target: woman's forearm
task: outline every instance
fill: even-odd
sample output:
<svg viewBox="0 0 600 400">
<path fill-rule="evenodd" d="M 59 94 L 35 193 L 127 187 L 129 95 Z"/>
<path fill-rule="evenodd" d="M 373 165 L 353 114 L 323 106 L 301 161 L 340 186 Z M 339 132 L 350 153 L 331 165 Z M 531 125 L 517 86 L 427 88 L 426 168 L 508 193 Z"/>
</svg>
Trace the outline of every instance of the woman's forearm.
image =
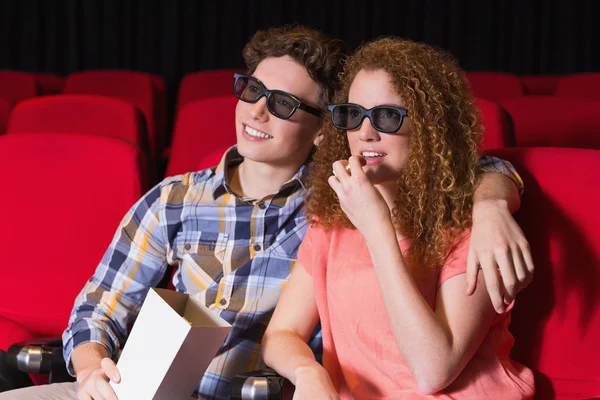
<svg viewBox="0 0 600 400">
<path fill-rule="evenodd" d="M 298 373 L 308 369 L 321 370 L 325 371 L 322 366 L 316 361 L 313 352 L 305 341 L 295 332 L 288 330 L 273 328 L 275 329 L 268 329 L 263 338 L 263 356 L 267 365 L 289 380 L 295 385 Z"/>
</svg>

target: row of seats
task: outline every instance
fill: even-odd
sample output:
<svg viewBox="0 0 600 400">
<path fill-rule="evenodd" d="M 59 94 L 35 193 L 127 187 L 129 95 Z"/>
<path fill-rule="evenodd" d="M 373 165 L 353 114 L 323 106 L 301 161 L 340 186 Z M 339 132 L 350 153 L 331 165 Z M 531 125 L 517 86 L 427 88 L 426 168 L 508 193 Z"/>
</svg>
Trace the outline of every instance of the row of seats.
<svg viewBox="0 0 600 400">
<path fill-rule="evenodd" d="M 63 92 L 68 94 L 39 97 L 19 102 L 11 111 L 12 103 L 0 99 L 0 132 L 16 133 L 49 131 L 78 133 L 117 137 L 135 143 L 147 154 L 150 175 L 154 184 L 158 178 L 159 150 L 165 140 L 164 131 L 148 121 L 157 121 L 164 126 L 166 118 L 164 113 L 152 113 L 154 109 L 164 108 L 164 83 L 160 78 L 145 74 L 123 71 L 95 71 L 73 74 L 66 79 Z M 600 148 L 600 100 L 578 97 L 546 96 L 523 96 L 494 102 L 478 97 L 477 103 L 482 112 L 485 129 L 482 150 L 518 146 L 540 146 Z M 237 100 L 231 93 L 232 69 L 191 74 L 182 81 L 178 102 L 169 162 L 166 167 L 166 175 L 170 176 L 196 169 L 215 165 L 226 148 L 235 143 L 234 111 Z M 17 73 L 20 78 L 32 75 Z M 157 132 L 164 132 L 160 140 Z"/>
<path fill-rule="evenodd" d="M 482 113 L 485 130 L 482 150 L 517 146 L 521 147 L 542 146 L 593 148 L 600 149 L 600 100 L 581 98 L 528 96 L 494 103 L 483 99 L 477 99 L 477 104 Z M 143 114 L 132 104 L 117 98 L 87 95 L 56 95 L 39 97 L 21 102 L 11 111 L 4 107 L 8 121 L 6 129 L 7 134 L 35 132 L 65 132 L 114 137 L 130 141 L 148 154 L 147 132 Z M 232 94 L 196 100 L 182 106 L 177 115 L 172 143 L 171 156 L 166 173 L 170 176 L 186 172 L 199 167 L 208 168 L 218 163 L 217 155 L 236 142 L 234 116 L 237 99 Z M 153 169 L 150 163 L 151 174 Z"/>
<path fill-rule="evenodd" d="M 53 132 L 1 136 L 0 141 L 0 177 L 11 184 L 6 187 L 7 195 L 0 197 L 0 216 L 6 228 L 0 231 L 0 252 L 4 255 L 0 270 L 0 349 L 6 351 L 13 342 L 49 335 L 59 335 L 65 327 L 75 296 L 92 273 L 109 243 L 122 216 L 147 188 L 145 181 L 145 164 L 138 147 L 121 139 Z M 512 356 L 535 371 L 537 399 L 576 399 L 589 398 L 600 393 L 600 350 L 596 342 L 600 334 L 600 292 L 596 289 L 600 283 L 600 216 L 595 201 L 600 197 L 600 186 L 592 184 L 600 178 L 600 150 L 553 148 L 514 148 L 494 150 L 492 154 L 509 160 L 517 167 L 527 186 L 517 218 L 530 243 L 537 270 L 533 283 L 519 295 L 511 329 L 517 341 Z"/>
<path fill-rule="evenodd" d="M 600 98 L 600 73 L 584 73 L 569 75 L 518 76 L 513 74 L 494 72 L 467 72 L 466 74 L 471 86 L 474 95 L 478 97 L 493 101 L 501 101 L 530 95 L 535 96 L 559 96 Z"/>
<path fill-rule="evenodd" d="M 98 70 L 74 73 L 65 78 L 49 74 L 31 74 L 15 71 L 0 71 L 0 134 L 5 128 L 8 112 L 16 103 L 41 94 L 57 93 L 102 95 L 116 98 L 129 102 L 138 108 L 142 114 L 146 125 L 147 147 L 152 160 L 159 161 L 165 149 L 169 147 L 167 129 L 166 85 L 163 79 L 158 76 L 139 72 L 112 70 Z M 475 97 L 501 103 L 514 100 L 524 100 L 525 95 L 553 95 L 557 97 L 583 97 L 600 99 L 600 73 L 577 74 L 568 76 L 539 76 L 519 77 L 515 75 L 491 72 L 467 72 Z M 201 99 L 231 95 L 232 73 L 242 71 L 230 69 L 228 70 L 204 71 L 186 75 L 180 83 L 175 111 L 176 120 L 179 113 L 186 105 Z"/>
<path fill-rule="evenodd" d="M 475 96 L 495 101 L 528 95 L 548 95 L 590 97 L 597 98 L 600 86 L 600 73 L 585 73 L 569 75 L 542 75 L 520 76 L 512 74 L 496 72 L 481 72 L 471 71 L 466 73 L 473 89 Z M 39 73 L 31 74 L 18 71 L 0 71 L 0 84 L 4 96 L 14 102 L 45 94 L 57 94 L 62 92 L 71 75 L 79 76 L 83 73 L 71 74 L 66 80 L 62 76 L 46 73 Z M 229 89 L 232 74 L 242 70 L 234 69 L 221 69 L 223 70 L 203 71 L 186 75 L 180 82 L 177 103 L 177 109 L 189 102 L 202 97 L 210 97 L 224 94 L 223 88 Z M 135 75 L 145 76 L 151 80 L 158 95 L 166 93 L 164 80 L 158 76 L 136 72 Z M 124 78 L 133 76 L 124 71 L 110 70 L 108 75 L 116 82 L 121 82 Z M 84 71 L 83 76 L 92 76 L 102 71 L 90 71 L 92 75 Z"/>
</svg>

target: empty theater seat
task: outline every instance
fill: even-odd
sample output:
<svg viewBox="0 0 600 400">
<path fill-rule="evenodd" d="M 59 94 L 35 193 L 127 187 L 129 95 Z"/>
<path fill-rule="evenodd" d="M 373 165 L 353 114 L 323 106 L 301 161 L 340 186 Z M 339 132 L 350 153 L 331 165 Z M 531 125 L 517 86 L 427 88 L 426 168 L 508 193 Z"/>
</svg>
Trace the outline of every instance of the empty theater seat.
<svg viewBox="0 0 600 400">
<path fill-rule="evenodd" d="M 22 102 L 13 109 L 10 118 L 7 133 L 57 132 L 64 133 L 75 133 L 113 137 L 130 141 L 145 150 L 147 146 L 147 139 L 141 112 L 132 104 L 119 99 L 102 96 L 86 95 L 57 95 L 55 96 L 44 96 Z"/>
<path fill-rule="evenodd" d="M 586 97 L 600 100 L 600 73 L 584 73 L 580 74 L 576 74 L 564 77 L 559 80 L 555 93 L 556 96 L 582 97 Z"/>
<path fill-rule="evenodd" d="M 511 356 L 534 370 L 536 381 L 536 399 L 590 399 L 600 395 L 600 347 L 597 342 L 600 337 L 600 228 L 600 212 L 597 205 L 600 192 L 600 154 L 599 150 L 550 148 L 522 148 L 497 151 L 491 153 L 513 163 L 525 182 L 526 188 L 517 218 L 529 242 L 536 268 L 536 275 L 532 283 L 517 296 L 510 329 L 516 340 Z"/>
<path fill-rule="evenodd" d="M 215 150 L 236 144 L 235 115 L 235 110 L 238 99 L 232 95 L 198 100 L 183 107 L 177 115 L 173 136 L 172 149 L 166 175 L 171 176 L 196 170 L 201 159 Z"/>
<path fill-rule="evenodd" d="M 529 96 L 521 98 L 503 101 L 499 102 L 510 115 L 513 123 L 517 146 L 531 146 L 572 147 L 600 149 L 600 101 L 591 99 L 548 96 Z"/>
<path fill-rule="evenodd" d="M 145 165 L 142 154 L 136 146 L 118 139 L 86 135 L 41 133 L 25 135 L 3 135 L 0 139 L 0 178 L 5 184 L 0 201 L 0 219 L 4 228 L 0 231 L 0 317 L 11 320 L 35 336 L 60 335 L 66 327 L 75 297 L 95 270 L 127 210 L 139 199 L 147 187 Z M 9 332 L 0 329 L 0 343 L 6 343 Z"/>
<path fill-rule="evenodd" d="M 470 84 L 473 95 L 477 97 L 496 102 L 502 100 L 515 98 L 524 96 L 524 90 L 521 82 L 518 76 L 510 74 L 495 72 L 466 72 L 467 78 Z"/>
<path fill-rule="evenodd" d="M 4 98 L 12 104 L 16 104 L 20 101 L 37 96 L 38 94 L 38 87 L 34 75 L 24 72 L 8 70 L 0 70 L 0 98 Z"/>
<path fill-rule="evenodd" d="M 479 98 L 476 98 L 477 105 L 481 113 L 482 120 L 484 127 L 484 133 L 481 148 L 483 150 L 487 150 L 514 146 L 514 140 L 511 132 L 509 128 L 509 123 L 506 111 L 500 106 L 494 102 Z"/>
<path fill-rule="evenodd" d="M 100 95 L 117 98 L 131 103 L 140 109 L 146 120 L 148 135 L 148 144 L 152 158 L 155 159 L 164 144 L 164 133 L 157 129 L 156 104 L 156 95 L 155 84 L 151 75 L 131 71 L 109 70 L 97 70 L 74 73 L 68 76 L 65 83 L 64 94 L 85 94 Z"/>
<path fill-rule="evenodd" d="M 234 73 L 244 73 L 240 70 L 230 69 L 225 69 L 221 70 L 216 70 L 202 71 L 186 75 L 182 80 L 179 86 L 178 96 L 176 110 L 178 111 L 184 106 L 189 103 L 203 98 L 229 95 L 233 93 Z"/>
</svg>

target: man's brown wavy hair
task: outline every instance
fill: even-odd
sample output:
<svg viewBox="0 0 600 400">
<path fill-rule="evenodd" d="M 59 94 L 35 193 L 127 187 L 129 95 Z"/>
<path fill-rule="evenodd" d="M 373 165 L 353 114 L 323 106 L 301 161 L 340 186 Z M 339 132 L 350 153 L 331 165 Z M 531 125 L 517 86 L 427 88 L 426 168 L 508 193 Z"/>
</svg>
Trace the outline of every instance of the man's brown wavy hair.
<svg viewBox="0 0 600 400">
<path fill-rule="evenodd" d="M 267 58 L 289 56 L 301 65 L 305 67 L 309 75 L 321 88 L 318 107 L 324 111 L 331 101 L 335 92 L 339 87 L 339 75 L 343 66 L 342 62 L 347 54 L 347 49 L 343 41 L 332 38 L 314 29 L 299 25 L 287 25 L 280 27 L 275 27 L 257 31 L 243 49 L 243 56 L 249 74 L 253 74 L 260 62 Z"/>
<path fill-rule="evenodd" d="M 404 169 L 398 178 L 398 192 L 392 216 L 394 224 L 413 241 L 408 257 L 409 265 L 440 267 L 446 258 L 457 235 L 471 226 L 472 201 L 476 180 L 479 155 L 478 146 L 482 130 L 479 113 L 464 73 L 450 55 L 428 45 L 389 36 L 363 45 L 347 60 L 341 79 L 341 88 L 335 97 L 335 104 L 348 102 L 349 88 L 360 70 L 384 70 L 389 76 L 396 92 L 403 100 L 412 124 L 410 140 L 410 154 Z M 340 207 L 336 194 L 326 181 L 332 173 L 332 165 L 336 160 L 347 159 L 351 156 L 345 132 L 334 128 L 329 117 L 323 127 L 324 139 L 318 147 L 312 164 L 308 183 L 311 189 L 307 202 L 309 222 L 320 224 L 327 228 L 340 226 L 354 228 Z"/>
</svg>

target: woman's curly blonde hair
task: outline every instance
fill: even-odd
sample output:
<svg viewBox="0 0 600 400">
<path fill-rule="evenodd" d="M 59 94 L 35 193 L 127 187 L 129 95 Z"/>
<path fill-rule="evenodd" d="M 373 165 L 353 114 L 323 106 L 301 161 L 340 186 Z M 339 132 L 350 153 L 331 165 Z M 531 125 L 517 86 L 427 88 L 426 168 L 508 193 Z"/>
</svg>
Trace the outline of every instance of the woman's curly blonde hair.
<svg viewBox="0 0 600 400">
<path fill-rule="evenodd" d="M 347 60 L 341 77 L 341 88 L 335 97 L 335 103 L 347 103 L 350 86 L 360 70 L 384 70 L 388 74 L 397 93 L 403 100 L 412 124 L 409 159 L 398 179 L 398 192 L 392 220 L 413 242 L 408 257 L 409 264 L 438 267 L 444 262 L 457 235 L 471 226 L 472 201 L 478 169 L 478 147 L 482 130 L 479 113 L 463 71 L 449 54 L 428 45 L 398 38 L 385 37 L 363 45 Z M 340 226 L 354 228 L 340 207 L 336 194 L 327 183 L 334 161 L 349 158 L 351 154 L 345 132 L 334 128 L 329 117 L 323 128 L 324 137 L 314 156 L 308 183 L 310 187 L 307 203 L 309 221 L 320 224 L 327 228 Z"/>
</svg>

